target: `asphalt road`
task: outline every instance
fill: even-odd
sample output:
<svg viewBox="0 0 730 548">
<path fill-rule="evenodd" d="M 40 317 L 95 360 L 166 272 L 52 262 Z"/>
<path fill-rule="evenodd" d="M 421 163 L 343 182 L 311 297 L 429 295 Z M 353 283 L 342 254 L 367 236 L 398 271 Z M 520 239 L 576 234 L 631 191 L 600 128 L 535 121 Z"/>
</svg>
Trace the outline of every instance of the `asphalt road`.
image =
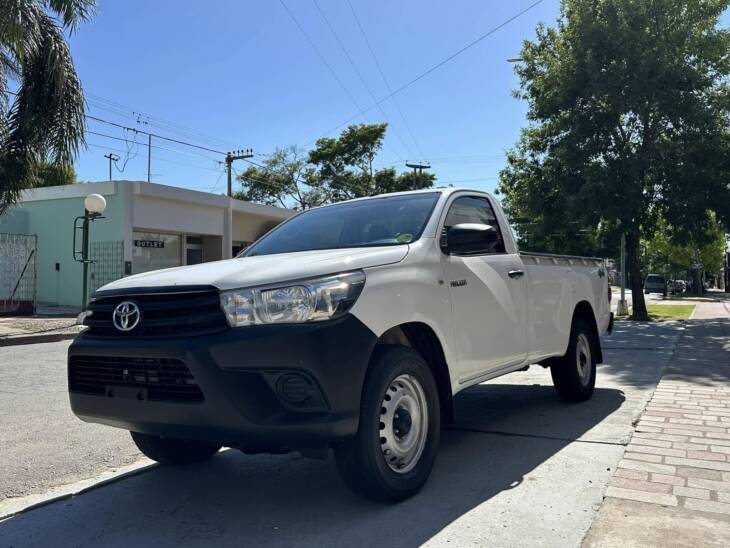
<svg viewBox="0 0 730 548">
<path fill-rule="evenodd" d="M 82 422 L 71 413 L 68 401 L 66 367 L 66 353 L 70 340 L 52 343 L 0 347 L 0 462 L 0 499 L 44 492 L 50 488 L 93 476 L 105 470 L 134 462 L 140 459 L 141 455 L 131 441 L 128 433 Z"/>
<path fill-rule="evenodd" d="M 632 432 L 632 425 L 653 390 L 681 329 L 677 324 L 619 324 L 616 332 L 604 342 L 606 364 L 599 368 L 598 386 L 593 400 L 577 405 L 564 404 L 555 397 L 548 372 L 538 367 L 474 387 L 457 398 L 457 423 L 444 431 L 438 461 L 428 485 L 417 497 L 395 506 L 362 501 L 347 490 L 337 476 L 332 460 L 312 461 L 293 455 L 248 457 L 234 451 L 223 452 L 208 463 L 185 468 L 150 467 L 145 472 L 68 499 L 25 512 L 0 522 L 0 546 L 128 546 L 205 545 L 352 546 L 474 545 L 507 546 L 578 546 L 601 502 L 606 485 Z M 0 489 L 4 496 L 38 492 L 133 461 L 137 455 L 125 432 L 82 423 L 71 416 L 65 396 L 64 354 L 67 342 L 0 349 L 0 414 L 4 423 L 0 436 Z"/>
</svg>

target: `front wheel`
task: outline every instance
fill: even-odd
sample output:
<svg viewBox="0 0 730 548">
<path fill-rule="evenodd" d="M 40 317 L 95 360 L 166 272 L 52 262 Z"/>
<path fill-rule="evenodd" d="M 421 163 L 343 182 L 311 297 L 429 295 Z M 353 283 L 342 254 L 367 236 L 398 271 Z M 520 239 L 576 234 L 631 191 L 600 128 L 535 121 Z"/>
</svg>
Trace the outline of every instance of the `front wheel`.
<svg viewBox="0 0 730 548">
<path fill-rule="evenodd" d="M 567 401 L 575 402 L 584 401 L 590 398 L 594 392 L 596 376 L 596 366 L 594 334 L 583 320 L 576 319 L 572 326 L 568 350 L 564 356 L 555 360 L 551 366 L 551 374 L 555 388 L 561 398 Z"/>
<path fill-rule="evenodd" d="M 434 463 L 440 435 L 440 412 L 438 391 L 430 369 L 421 356 L 410 348 L 388 345 L 376 350 L 363 388 L 359 428 L 356 436 L 338 442 L 334 448 L 335 459 L 341 475 L 348 486 L 361 495 L 371 499 L 397 501 L 411 497 L 419 491 L 428 478 Z"/>
<path fill-rule="evenodd" d="M 163 465 L 184 465 L 202 462 L 211 458 L 220 450 L 221 445 L 200 441 L 167 438 L 136 432 L 130 432 L 132 439 L 142 453 L 149 458 Z"/>
</svg>

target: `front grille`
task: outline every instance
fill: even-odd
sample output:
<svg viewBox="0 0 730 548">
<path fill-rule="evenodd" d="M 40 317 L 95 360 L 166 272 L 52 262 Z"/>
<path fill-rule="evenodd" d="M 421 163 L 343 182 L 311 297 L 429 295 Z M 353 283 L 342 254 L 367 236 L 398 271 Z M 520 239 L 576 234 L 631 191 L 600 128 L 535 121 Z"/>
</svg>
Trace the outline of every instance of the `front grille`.
<svg viewBox="0 0 730 548">
<path fill-rule="evenodd" d="M 117 387 L 133 387 L 146 389 L 148 400 L 175 402 L 202 402 L 204 397 L 191 371 L 181 360 L 166 358 L 153 358 L 94 356 L 71 356 L 69 363 L 69 387 L 71 391 L 99 395 L 103 395 Z"/>
<path fill-rule="evenodd" d="M 88 309 L 92 314 L 83 321 L 89 328 L 86 333 L 91 336 L 140 338 L 186 336 L 207 334 L 228 328 L 225 316 L 220 306 L 218 291 L 212 288 L 189 290 L 179 288 L 163 289 L 150 292 L 129 290 L 123 293 L 97 294 L 89 304 Z M 129 331 L 122 331 L 113 326 L 112 317 L 115 307 L 125 301 L 130 301 L 138 306 L 141 312 L 141 317 L 138 325 Z"/>
</svg>

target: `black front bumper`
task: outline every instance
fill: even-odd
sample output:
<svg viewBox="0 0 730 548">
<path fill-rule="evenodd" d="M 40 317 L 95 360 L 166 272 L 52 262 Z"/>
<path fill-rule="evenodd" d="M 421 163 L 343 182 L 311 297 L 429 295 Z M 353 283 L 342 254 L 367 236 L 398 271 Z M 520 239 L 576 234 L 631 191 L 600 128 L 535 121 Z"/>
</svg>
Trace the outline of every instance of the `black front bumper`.
<svg viewBox="0 0 730 548">
<path fill-rule="evenodd" d="M 69 367 L 76 357 L 92 364 L 95 358 L 141 358 L 179 360 L 189 368 L 203 394 L 202 402 L 155 401 L 144 397 L 144 389 L 135 394 L 134 378 L 127 386 L 109 386 L 103 394 L 92 394 L 76 389 L 69 369 L 70 399 L 73 412 L 83 420 L 161 436 L 206 440 L 253 450 L 293 449 L 317 446 L 357 432 L 361 392 L 370 356 L 376 341 L 376 335 L 355 317 L 349 314 L 332 321 L 301 325 L 259 326 L 229 329 L 212 335 L 172 338 L 143 339 L 120 336 L 100 338 L 82 334 L 69 347 Z M 295 379 L 294 396 L 281 385 L 287 379 Z M 301 394 L 301 387 L 309 387 L 311 394 Z"/>
</svg>

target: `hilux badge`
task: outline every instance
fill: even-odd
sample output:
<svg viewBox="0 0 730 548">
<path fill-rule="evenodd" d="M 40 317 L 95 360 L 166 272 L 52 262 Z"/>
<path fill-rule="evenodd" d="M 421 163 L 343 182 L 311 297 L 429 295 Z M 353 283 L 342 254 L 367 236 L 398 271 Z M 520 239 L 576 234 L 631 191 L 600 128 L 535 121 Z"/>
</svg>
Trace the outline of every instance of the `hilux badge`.
<svg viewBox="0 0 730 548">
<path fill-rule="evenodd" d="M 123 301 L 116 306 L 113 312 L 112 317 L 113 324 L 118 330 L 127 332 L 135 328 L 139 323 L 141 319 L 141 312 L 138 305 L 131 301 Z"/>
</svg>

